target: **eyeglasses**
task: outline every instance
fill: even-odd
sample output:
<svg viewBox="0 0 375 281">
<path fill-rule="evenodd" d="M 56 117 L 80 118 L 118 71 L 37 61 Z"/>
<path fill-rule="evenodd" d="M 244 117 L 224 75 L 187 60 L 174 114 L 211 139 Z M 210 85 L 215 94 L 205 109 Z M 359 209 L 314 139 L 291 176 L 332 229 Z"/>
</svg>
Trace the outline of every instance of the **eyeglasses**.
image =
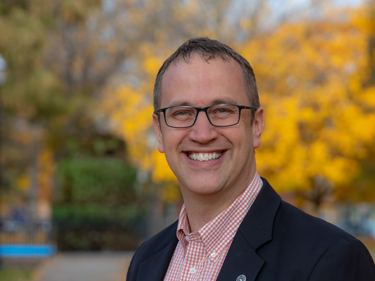
<svg viewBox="0 0 375 281">
<path fill-rule="evenodd" d="M 221 104 L 207 107 L 203 107 L 181 106 L 174 106 L 160 109 L 153 112 L 156 114 L 163 112 L 164 118 L 167 126 L 174 128 L 186 128 L 191 127 L 195 124 L 198 115 L 200 111 L 204 111 L 206 114 L 209 121 L 213 126 L 220 127 L 226 127 L 235 125 L 239 123 L 242 109 L 258 109 L 255 107 L 253 107 L 229 104 Z"/>
</svg>

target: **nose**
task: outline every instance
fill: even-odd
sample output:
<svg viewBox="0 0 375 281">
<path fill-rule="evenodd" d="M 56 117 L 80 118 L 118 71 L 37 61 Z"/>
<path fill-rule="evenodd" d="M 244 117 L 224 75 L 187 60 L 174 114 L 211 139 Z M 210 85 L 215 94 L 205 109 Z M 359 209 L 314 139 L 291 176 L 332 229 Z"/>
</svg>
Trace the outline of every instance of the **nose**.
<svg viewBox="0 0 375 281">
<path fill-rule="evenodd" d="M 216 127 L 212 125 L 209 121 L 207 116 L 205 112 L 201 111 L 202 112 L 199 112 L 195 123 L 191 128 L 189 134 L 190 139 L 196 142 L 204 144 L 209 142 L 217 138 L 217 131 Z"/>
</svg>

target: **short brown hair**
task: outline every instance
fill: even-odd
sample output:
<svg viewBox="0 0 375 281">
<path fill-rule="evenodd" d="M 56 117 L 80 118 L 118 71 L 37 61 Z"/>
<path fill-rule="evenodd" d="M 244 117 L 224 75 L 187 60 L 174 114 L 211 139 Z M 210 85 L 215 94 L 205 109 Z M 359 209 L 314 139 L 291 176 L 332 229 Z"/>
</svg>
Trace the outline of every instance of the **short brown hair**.
<svg viewBox="0 0 375 281">
<path fill-rule="evenodd" d="M 162 82 L 163 76 L 168 67 L 173 63 L 176 63 L 178 59 L 182 59 L 187 63 L 193 53 L 198 53 L 203 59 L 207 61 L 218 57 L 226 61 L 233 59 L 240 65 L 243 75 L 246 93 L 247 93 L 251 106 L 260 107 L 260 103 L 257 89 L 255 76 L 253 70 L 248 61 L 228 46 L 216 40 L 213 40 L 206 37 L 201 37 L 188 40 L 175 51 L 162 65 L 157 75 L 154 87 L 154 110 L 160 109 L 162 90 Z"/>
</svg>

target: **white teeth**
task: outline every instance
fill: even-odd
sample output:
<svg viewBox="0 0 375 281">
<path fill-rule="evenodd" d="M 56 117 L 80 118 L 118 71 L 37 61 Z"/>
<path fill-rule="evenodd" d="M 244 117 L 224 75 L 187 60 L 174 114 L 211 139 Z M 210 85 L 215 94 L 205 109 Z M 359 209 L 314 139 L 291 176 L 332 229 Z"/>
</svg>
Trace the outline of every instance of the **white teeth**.
<svg viewBox="0 0 375 281">
<path fill-rule="evenodd" d="M 222 153 L 218 153 L 214 152 L 215 153 L 192 153 L 188 154 L 188 157 L 193 160 L 198 161 L 204 161 L 215 160 L 221 157 L 222 155 Z"/>
</svg>

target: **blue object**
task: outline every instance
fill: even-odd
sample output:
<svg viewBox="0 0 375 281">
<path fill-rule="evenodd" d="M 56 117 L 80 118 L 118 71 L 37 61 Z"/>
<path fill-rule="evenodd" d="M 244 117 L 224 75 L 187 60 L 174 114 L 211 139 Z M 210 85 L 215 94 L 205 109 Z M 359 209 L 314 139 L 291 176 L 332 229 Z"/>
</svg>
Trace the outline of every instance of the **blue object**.
<svg viewBox="0 0 375 281">
<path fill-rule="evenodd" d="M 56 246 L 54 245 L 42 245 L 20 244 L 7 244 L 5 245 L 0 245 L 0 256 L 3 257 L 47 257 L 52 255 L 56 253 Z"/>
</svg>

